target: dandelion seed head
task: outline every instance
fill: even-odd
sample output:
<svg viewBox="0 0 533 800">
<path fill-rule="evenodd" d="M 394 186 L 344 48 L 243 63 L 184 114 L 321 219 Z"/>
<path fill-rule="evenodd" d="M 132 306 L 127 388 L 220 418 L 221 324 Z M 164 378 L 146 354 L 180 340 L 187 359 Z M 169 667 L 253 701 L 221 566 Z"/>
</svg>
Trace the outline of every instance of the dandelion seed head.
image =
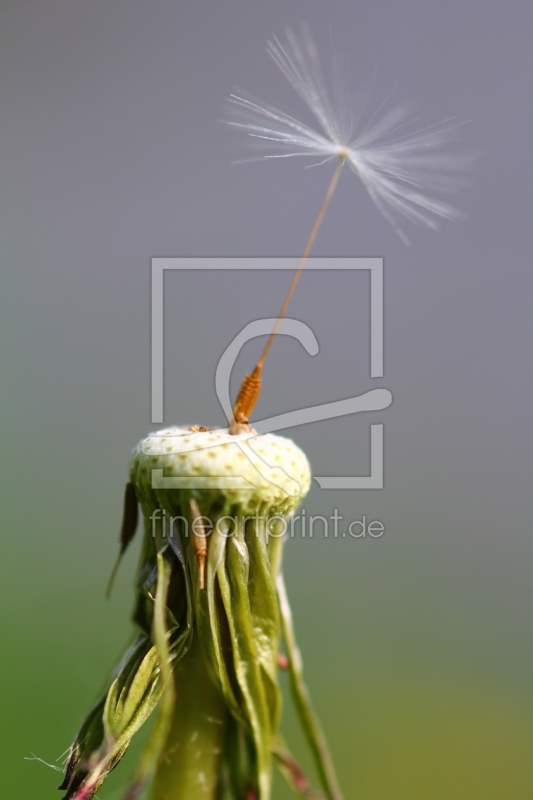
<svg viewBox="0 0 533 800">
<path fill-rule="evenodd" d="M 473 160 L 470 155 L 461 156 L 448 151 L 449 146 L 458 140 L 462 124 L 453 118 L 425 127 L 418 127 L 407 103 L 385 110 L 390 101 L 390 94 L 372 115 L 357 114 L 353 100 L 342 89 L 341 81 L 328 82 L 322 68 L 314 41 L 308 27 L 303 25 L 298 34 L 287 28 L 284 42 L 275 37 L 267 44 L 267 51 L 311 113 L 318 124 L 316 129 L 281 110 L 258 101 L 242 92 L 230 96 L 227 123 L 250 137 L 263 154 L 258 158 L 249 158 L 245 161 L 301 157 L 313 160 L 308 166 L 315 166 L 341 158 L 359 178 L 373 202 L 404 242 L 409 243 L 398 221 L 402 218 L 436 229 L 439 219 L 458 219 L 463 216 L 450 204 L 432 196 L 434 192 L 447 193 L 457 192 L 464 180 L 460 179 Z"/>
</svg>

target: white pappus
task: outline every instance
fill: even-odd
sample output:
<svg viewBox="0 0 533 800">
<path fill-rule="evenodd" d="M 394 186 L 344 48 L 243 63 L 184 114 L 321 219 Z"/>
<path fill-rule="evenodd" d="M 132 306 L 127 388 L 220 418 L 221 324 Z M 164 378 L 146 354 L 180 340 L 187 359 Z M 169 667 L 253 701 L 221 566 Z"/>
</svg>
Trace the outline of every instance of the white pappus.
<svg viewBox="0 0 533 800">
<path fill-rule="evenodd" d="M 320 129 L 316 130 L 274 107 L 234 94 L 229 97 L 230 113 L 227 123 L 252 137 L 268 151 L 262 158 L 285 158 L 299 156 L 319 158 L 319 164 L 336 158 L 347 164 L 362 182 L 375 204 L 405 243 L 410 243 L 398 222 L 399 216 L 435 229 L 439 218 L 456 219 L 462 216 L 453 206 L 429 195 L 434 192 L 455 192 L 460 186 L 460 175 L 472 162 L 472 156 L 446 153 L 446 148 L 458 138 L 458 130 L 464 123 L 447 120 L 415 131 L 406 105 L 393 108 L 377 118 L 386 101 L 366 121 L 354 115 L 355 110 L 331 99 L 340 95 L 338 86 L 333 85 L 333 96 L 323 73 L 312 36 L 308 28 L 303 25 L 299 36 L 287 28 L 285 44 L 276 38 L 268 43 L 267 51 L 319 123 Z"/>
</svg>

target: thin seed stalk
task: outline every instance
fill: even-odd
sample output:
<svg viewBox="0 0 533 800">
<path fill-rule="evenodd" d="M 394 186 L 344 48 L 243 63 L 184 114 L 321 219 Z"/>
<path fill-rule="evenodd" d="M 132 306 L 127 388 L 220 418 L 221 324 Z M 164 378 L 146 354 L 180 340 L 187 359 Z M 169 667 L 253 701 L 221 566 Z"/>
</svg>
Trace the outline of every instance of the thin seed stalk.
<svg viewBox="0 0 533 800">
<path fill-rule="evenodd" d="M 258 362 L 258 366 L 262 367 L 278 329 L 281 321 L 284 317 L 295 288 L 306 262 L 319 229 L 321 225 L 327 209 L 335 191 L 346 156 L 342 153 L 338 159 L 337 163 L 311 231 L 305 246 L 297 268 L 292 279 L 291 283 L 278 317 Z"/>
<path fill-rule="evenodd" d="M 238 393 L 232 412 L 232 416 L 230 420 L 230 432 L 236 434 L 247 430 L 248 421 L 259 397 L 262 383 L 261 375 L 264 362 L 279 328 L 280 323 L 284 317 L 296 286 L 306 262 L 317 234 L 337 185 L 343 165 L 346 159 L 346 154 L 343 150 L 339 156 L 337 163 L 321 205 L 288 290 L 281 309 L 261 355 L 252 373 L 245 376 Z"/>
</svg>

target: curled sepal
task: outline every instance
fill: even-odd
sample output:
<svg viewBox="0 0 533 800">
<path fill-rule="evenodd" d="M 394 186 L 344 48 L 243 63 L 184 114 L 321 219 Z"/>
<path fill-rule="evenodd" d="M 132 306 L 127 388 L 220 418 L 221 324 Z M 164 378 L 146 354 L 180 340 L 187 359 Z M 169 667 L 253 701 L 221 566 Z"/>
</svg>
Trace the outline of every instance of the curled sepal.
<svg viewBox="0 0 533 800">
<path fill-rule="evenodd" d="M 105 697 L 98 703 L 82 726 L 71 749 L 67 765 L 65 781 L 59 788 L 68 791 L 63 800 L 91 800 L 110 772 L 123 757 L 134 735 L 148 718 L 163 694 L 159 728 L 164 727 L 160 737 L 163 739 L 172 715 L 174 698 L 170 664 L 172 655 L 169 643 L 168 617 L 166 603 L 170 580 L 172 556 L 166 557 L 160 552 L 157 556 L 157 588 L 155 596 L 153 634 L 155 645 L 144 635 L 139 636 L 126 656 Z"/>
<path fill-rule="evenodd" d="M 109 598 L 116 574 L 121 561 L 127 548 L 135 535 L 138 523 L 138 504 L 135 492 L 135 488 L 131 482 L 127 482 L 125 489 L 123 513 L 123 517 L 120 535 L 120 549 L 107 586 L 106 595 Z"/>
<path fill-rule="evenodd" d="M 323 792 L 313 789 L 309 781 L 302 768 L 280 737 L 279 737 L 272 751 L 275 760 L 282 774 L 283 774 L 292 790 L 299 796 L 303 798 L 318 800 L 326 800 L 326 796 Z"/>
<path fill-rule="evenodd" d="M 329 750 L 320 722 L 311 702 L 308 690 L 303 679 L 301 655 L 297 645 L 293 627 L 292 616 L 282 572 L 280 572 L 276 581 L 283 635 L 287 651 L 291 691 L 303 731 L 313 756 L 318 774 L 328 800 L 343 800 L 332 759 Z"/>
<path fill-rule="evenodd" d="M 161 693 L 161 683 L 159 676 L 157 650 L 141 635 L 133 645 L 106 695 L 93 709 L 82 726 L 71 748 L 64 782 L 59 788 L 67 791 L 64 800 L 90 800 L 98 790 L 109 773 L 122 758 L 133 736 L 150 715 L 158 701 Z"/>
</svg>

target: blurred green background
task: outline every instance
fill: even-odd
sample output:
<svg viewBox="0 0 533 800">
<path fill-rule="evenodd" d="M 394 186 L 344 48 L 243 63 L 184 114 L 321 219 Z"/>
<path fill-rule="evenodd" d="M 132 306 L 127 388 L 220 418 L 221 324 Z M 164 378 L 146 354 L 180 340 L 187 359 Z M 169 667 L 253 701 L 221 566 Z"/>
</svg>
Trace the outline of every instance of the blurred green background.
<svg viewBox="0 0 533 800">
<path fill-rule="evenodd" d="M 59 773 L 25 758 L 60 759 L 127 641 L 138 541 L 124 559 L 110 602 L 103 598 L 116 550 L 130 449 L 154 427 L 150 421 L 150 257 L 299 255 L 329 177 L 328 169 L 304 170 L 297 164 L 231 166 L 231 159 L 246 157 L 245 147 L 219 125 L 224 99 L 237 83 L 306 120 L 305 112 L 263 51 L 269 34 L 306 19 L 327 55 L 331 38 L 350 58 L 354 82 L 372 83 L 370 109 L 375 110 L 401 75 L 399 97 L 417 98 L 425 124 L 453 115 L 471 121 L 463 148 L 486 155 L 458 202 L 470 219 L 435 232 L 412 230 L 413 248 L 405 249 L 352 176 L 344 175 L 316 244 L 315 255 L 376 255 L 385 257 L 385 378 L 378 382 L 368 379 L 368 281 L 364 275 L 305 274 L 289 312 L 312 327 L 320 343 L 320 355 L 309 359 L 294 341 L 273 347 L 257 414 L 262 417 L 361 393 L 378 385 L 391 389 L 395 401 L 386 412 L 318 423 L 285 432 L 305 449 L 317 475 L 368 473 L 368 424 L 385 423 L 385 490 L 325 493 L 315 484 L 305 506 L 309 513 L 381 520 L 386 530 L 381 539 L 294 539 L 287 544 L 285 572 L 309 686 L 329 738 L 346 800 L 521 800 L 532 797 L 531 466 L 531 195 L 530 10 L 527 3 L 336 2 L 196 3 L 57 0 L 2 2 L 2 370 L 3 416 L 2 501 L 1 796 L 13 800 L 58 798 Z M 222 351 L 248 321 L 277 314 L 288 275 L 231 273 L 169 274 L 165 280 L 165 423 L 224 424 L 214 389 L 214 370 Z M 99 794 L 100 800 L 118 800 L 142 743 L 141 739 Z M 284 730 L 306 766 L 310 762 L 287 701 Z M 247 344 L 234 371 L 232 392 L 259 352 L 259 342 Z M 291 796 L 280 781 L 273 796 L 281 800 Z"/>
</svg>

